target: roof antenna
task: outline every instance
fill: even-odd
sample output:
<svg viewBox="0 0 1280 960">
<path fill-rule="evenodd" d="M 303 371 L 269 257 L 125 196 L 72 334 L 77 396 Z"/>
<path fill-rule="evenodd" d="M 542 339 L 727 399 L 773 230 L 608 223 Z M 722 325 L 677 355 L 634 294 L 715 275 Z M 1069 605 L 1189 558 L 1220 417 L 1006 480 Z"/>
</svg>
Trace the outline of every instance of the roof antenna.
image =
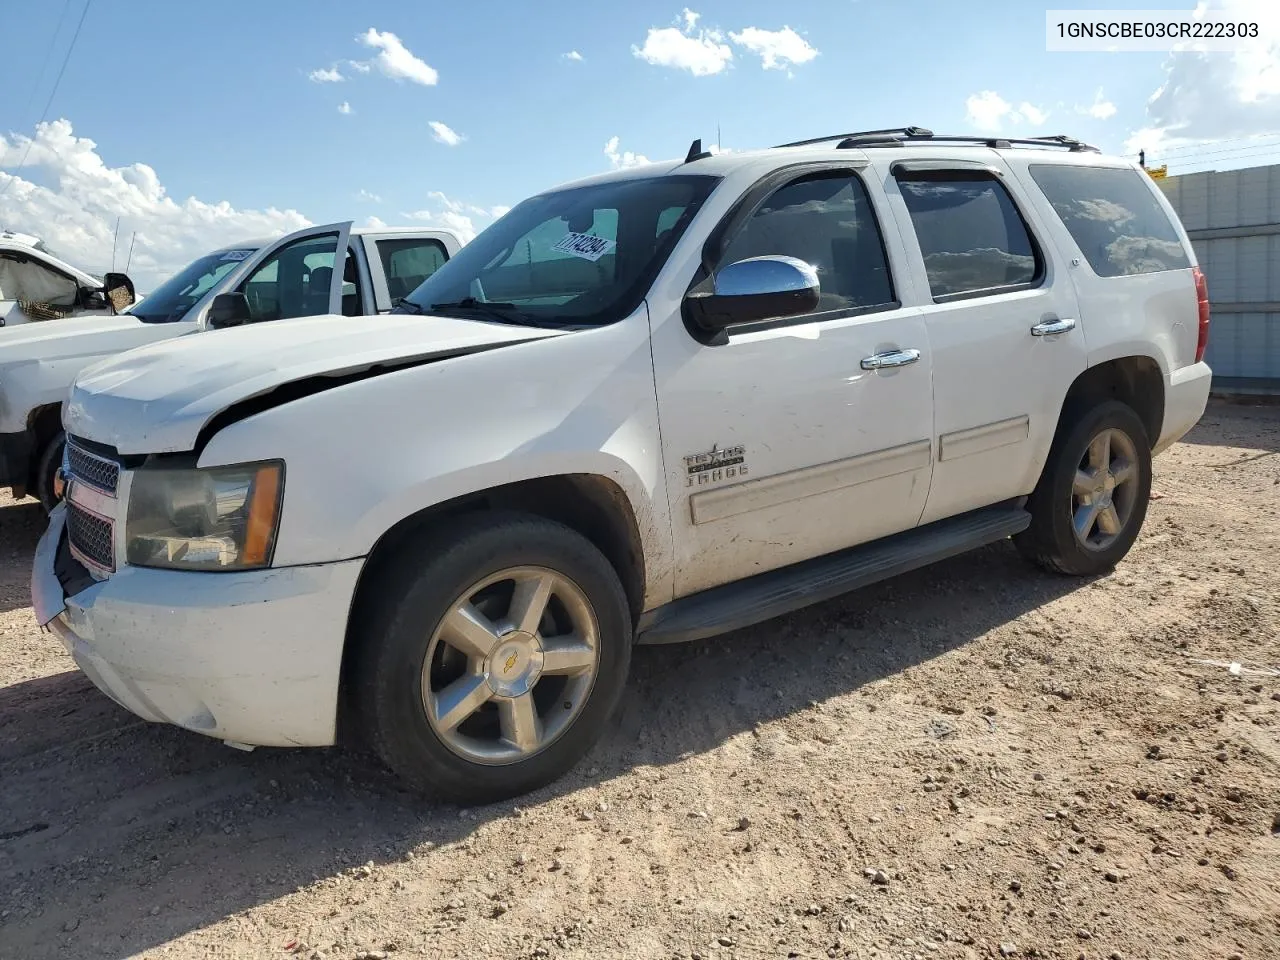
<svg viewBox="0 0 1280 960">
<path fill-rule="evenodd" d="M 693 141 L 687 154 L 684 163 L 689 163 L 712 156 L 712 153 L 702 150 L 702 142 L 700 138 Z"/>
<path fill-rule="evenodd" d="M 720 125 L 721 124 L 717 123 L 717 138 L 716 145 L 717 149 L 716 152 L 718 153 L 722 152 L 721 139 L 721 130 Z"/>
<path fill-rule="evenodd" d="M 116 251 L 120 222 L 120 218 L 118 215 L 113 237 L 112 264 L 111 268 L 114 272 L 116 263 Z"/>
<path fill-rule="evenodd" d="M 136 239 L 136 231 L 131 234 L 130 244 L 125 267 L 123 272 L 127 275 L 131 263 L 132 251 L 134 247 L 134 242 Z"/>
</svg>

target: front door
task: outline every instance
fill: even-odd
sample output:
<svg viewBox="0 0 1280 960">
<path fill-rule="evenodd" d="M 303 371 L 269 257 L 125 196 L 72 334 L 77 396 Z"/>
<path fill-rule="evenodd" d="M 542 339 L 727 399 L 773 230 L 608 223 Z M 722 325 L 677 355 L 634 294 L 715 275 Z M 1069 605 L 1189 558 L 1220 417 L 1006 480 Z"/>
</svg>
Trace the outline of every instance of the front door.
<svg viewBox="0 0 1280 960">
<path fill-rule="evenodd" d="M 348 275 L 346 265 L 353 260 L 349 251 L 350 221 L 307 228 L 281 238 L 251 257 L 205 298 L 198 314 L 203 317 L 215 294 L 225 292 L 244 292 L 249 305 L 250 322 L 262 322 L 296 317 L 343 313 L 344 276 Z M 352 289 L 349 279 L 345 286 Z"/>
<path fill-rule="evenodd" d="M 761 195 L 753 211 L 726 235 L 715 269 L 754 256 L 781 255 L 799 258 L 817 268 L 822 298 L 815 313 L 731 329 L 721 342 L 701 342 L 684 326 L 677 303 L 652 302 L 653 344 L 660 426 L 676 553 L 677 597 L 914 527 L 927 499 L 932 459 L 931 354 L 919 309 L 901 307 L 896 282 L 904 254 L 894 231 L 880 229 L 888 215 L 855 169 L 826 167 L 799 172 Z"/>
<path fill-rule="evenodd" d="M 924 523 L 1028 493 L 1034 488 L 1055 434 L 1062 401 L 1074 380 L 1086 367 L 1086 350 L 1070 276 L 1047 252 L 1046 232 L 1027 204 L 1018 203 L 1006 184 L 1008 170 L 994 164 L 931 160 L 896 162 L 883 181 L 899 212 L 901 230 L 926 293 L 924 317 L 932 350 L 937 456 Z"/>
</svg>

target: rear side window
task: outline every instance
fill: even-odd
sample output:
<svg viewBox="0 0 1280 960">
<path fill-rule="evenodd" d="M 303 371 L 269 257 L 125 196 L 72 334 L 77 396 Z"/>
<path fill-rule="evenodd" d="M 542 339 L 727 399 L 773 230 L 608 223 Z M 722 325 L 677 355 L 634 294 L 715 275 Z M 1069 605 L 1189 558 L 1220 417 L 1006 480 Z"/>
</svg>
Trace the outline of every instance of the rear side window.
<svg viewBox="0 0 1280 960">
<path fill-rule="evenodd" d="M 1029 166 L 1029 171 L 1078 245 L 1093 271 L 1101 277 L 1125 276 L 1188 268 L 1191 264 L 1175 227 L 1153 194 L 1151 186 L 1143 181 L 1144 174 L 1133 169 L 1038 164 Z"/>
<path fill-rule="evenodd" d="M 393 301 L 403 298 L 438 270 L 448 259 L 444 246 L 438 240 L 427 238 L 399 238 L 379 240 L 377 246 L 390 296 Z"/>
<path fill-rule="evenodd" d="M 900 174 L 898 180 L 920 247 L 934 301 L 1001 293 L 1034 285 L 1042 275 L 1041 258 L 1023 219 L 1004 186 L 989 174 L 959 171 Z"/>
</svg>

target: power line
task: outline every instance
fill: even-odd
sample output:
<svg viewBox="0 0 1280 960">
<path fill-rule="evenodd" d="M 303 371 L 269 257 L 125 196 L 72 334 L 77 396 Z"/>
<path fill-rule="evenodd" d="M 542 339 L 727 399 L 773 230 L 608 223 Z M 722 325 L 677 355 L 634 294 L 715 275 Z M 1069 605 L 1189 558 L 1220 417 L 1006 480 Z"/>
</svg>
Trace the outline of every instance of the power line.
<svg viewBox="0 0 1280 960">
<path fill-rule="evenodd" d="M 1241 157 L 1265 155 L 1273 152 L 1280 151 L 1280 142 L 1253 145 L 1178 157 L 1159 156 L 1160 161 L 1182 164 L 1196 163 L 1205 161 L 1226 159 L 1230 160 Z"/>
<path fill-rule="evenodd" d="M 62 8 L 54 34 L 48 47 L 32 88 L 21 114 L 26 115 L 35 98 L 49 62 L 51 56 L 56 45 L 57 39 L 61 32 L 71 0 L 64 0 Z"/>
<path fill-rule="evenodd" d="M 1260 139 L 1254 142 L 1234 147 L 1218 149 L 1215 144 L 1205 144 L 1199 150 L 1177 154 L 1156 151 L 1157 155 L 1164 159 L 1179 160 L 1192 160 L 1208 156 L 1222 156 L 1261 149 L 1280 147 L 1280 140 L 1264 140 Z"/>
<path fill-rule="evenodd" d="M 48 97 L 43 111 L 29 140 L 22 159 L 17 166 L 18 170 L 25 165 L 38 132 L 38 128 L 45 120 L 62 79 L 91 4 L 93 0 L 85 0 L 85 4 L 60 68 Z M 12 175 L 0 189 L 0 199 L 4 196 L 9 186 L 17 177 Z"/>
</svg>

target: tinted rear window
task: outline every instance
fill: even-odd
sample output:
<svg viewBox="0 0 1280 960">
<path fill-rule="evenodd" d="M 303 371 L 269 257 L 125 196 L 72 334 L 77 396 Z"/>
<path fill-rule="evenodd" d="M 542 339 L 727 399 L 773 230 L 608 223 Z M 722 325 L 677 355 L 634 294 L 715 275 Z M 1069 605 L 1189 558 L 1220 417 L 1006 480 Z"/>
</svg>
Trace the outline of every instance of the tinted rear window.
<svg viewBox="0 0 1280 960">
<path fill-rule="evenodd" d="M 1030 173 L 1052 205 L 1096 274 L 1105 277 L 1145 274 L 1190 267 L 1190 263 L 1175 227 L 1157 200 L 1141 172 L 1130 169 L 1038 164 L 1029 166 Z"/>
</svg>

